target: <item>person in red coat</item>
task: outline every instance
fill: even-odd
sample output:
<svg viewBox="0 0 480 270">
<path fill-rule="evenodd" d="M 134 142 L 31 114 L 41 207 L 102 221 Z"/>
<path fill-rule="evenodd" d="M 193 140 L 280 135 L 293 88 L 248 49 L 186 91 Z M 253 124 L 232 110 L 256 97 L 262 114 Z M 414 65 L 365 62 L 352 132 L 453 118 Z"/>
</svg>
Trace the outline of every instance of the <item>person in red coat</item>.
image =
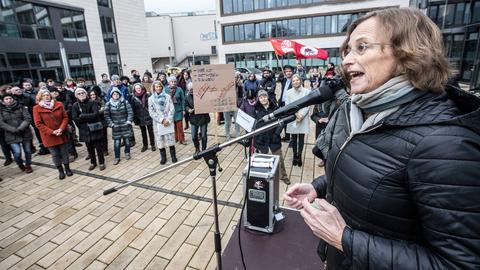
<svg viewBox="0 0 480 270">
<path fill-rule="evenodd" d="M 40 90 L 36 97 L 36 101 L 37 105 L 33 108 L 34 125 L 39 129 L 42 140 L 45 147 L 48 147 L 52 155 L 53 162 L 59 171 L 59 179 L 61 180 L 65 178 L 65 172 L 67 176 L 72 176 L 73 174 L 69 166 L 69 160 L 67 142 L 68 142 L 67 129 L 68 122 L 69 120 L 66 112 L 61 102 L 58 102 L 52 99 L 51 93 L 47 90 Z M 65 169 L 62 166 L 62 162 Z"/>
</svg>

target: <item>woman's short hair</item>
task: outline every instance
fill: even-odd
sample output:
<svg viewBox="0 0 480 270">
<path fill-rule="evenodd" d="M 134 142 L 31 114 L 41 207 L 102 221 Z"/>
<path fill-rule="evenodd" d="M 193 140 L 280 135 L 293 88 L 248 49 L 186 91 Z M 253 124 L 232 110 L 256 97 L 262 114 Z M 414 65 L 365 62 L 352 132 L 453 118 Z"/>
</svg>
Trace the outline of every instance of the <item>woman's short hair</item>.
<svg viewBox="0 0 480 270">
<path fill-rule="evenodd" d="M 302 83 L 303 81 L 300 75 L 298 74 L 293 74 L 291 78 L 291 79 L 293 82 L 293 78 L 298 78 Z"/>
<path fill-rule="evenodd" d="M 51 94 L 49 90 L 45 89 L 40 89 L 37 94 L 35 100 L 36 100 L 36 104 L 37 104 L 42 100 L 43 96 L 43 94 L 47 93 L 50 94 L 50 98 L 51 96 Z"/>
<path fill-rule="evenodd" d="M 163 82 L 161 82 L 157 80 L 153 82 L 151 86 L 151 90 L 152 92 L 155 91 L 155 85 L 159 85 L 163 90 L 164 87 L 162 83 Z"/>
<path fill-rule="evenodd" d="M 443 90 L 451 73 L 450 66 L 447 59 L 444 54 L 442 33 L 432 20 L 420 11 L 416 9 L 406 8 L 390 8 L 370 12 L 353 22 L 347 30 L 347 38 L 341 46 L 340 51 L 345 52 L 347 48 L 350 36 L 357 26 L 363 22 L 371 18 L 376 18 L 379 22 L 379 24 L 390 39 L 394 57 L 398 60 L 399 65 L 397 69 L 397 75 L 403 74 L 407 75 L 412 84 L 417 88 L 421 90 L 439 91 Z M 344 69 L 342 74 L 347 75 Z"/>
</svg>

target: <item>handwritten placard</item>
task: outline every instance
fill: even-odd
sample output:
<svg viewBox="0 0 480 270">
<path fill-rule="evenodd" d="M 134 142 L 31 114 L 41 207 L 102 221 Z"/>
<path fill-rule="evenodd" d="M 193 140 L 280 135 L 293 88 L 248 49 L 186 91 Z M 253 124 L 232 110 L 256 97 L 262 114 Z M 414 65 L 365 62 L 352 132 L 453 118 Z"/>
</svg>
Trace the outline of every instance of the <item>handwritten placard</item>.
<svg viewBox="0 0 480 270">
<path fill-rule="evenodd" d="M 219 112 L 234 111 L 237 109 L 236 104 L 236 94 L 234 76 L 234 68 L 232 64 L 218 64 L 216 65 L 197 65 L 192 67 L 192 78 L 195 112 L 199 114 L 202 113 Z"/>
</svg>

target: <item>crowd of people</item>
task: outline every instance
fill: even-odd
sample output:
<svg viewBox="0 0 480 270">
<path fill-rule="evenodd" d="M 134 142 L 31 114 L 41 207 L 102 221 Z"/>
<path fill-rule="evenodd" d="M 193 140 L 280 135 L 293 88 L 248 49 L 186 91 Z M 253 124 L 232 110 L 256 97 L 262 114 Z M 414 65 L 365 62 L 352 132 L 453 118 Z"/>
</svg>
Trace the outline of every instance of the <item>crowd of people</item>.
<svg viewBox="0 0 480 270">
<path fill-rule="evenodd" d="M 160 165 L 167 162 L 167 147 L 172 161 L 177 162 L 175 144 L 187 144 L 184 132 L 191 127 L 193 145 L 196 153 L 206 149 L 208 141 L 207 128 L 211 120 L 209 114 L 195 114 L 192 79 L 188 68 L 180 71 L 174 70 L 171 75 L 160 71 L 154 80 L 151 73 L 146 71 L 141 78 L 137 70 L 133 70 L 130 77 L 125 76 L 101 74 L 101 81 L 94 85 L 87 85 L 84 78 L 68 78 L 61 82 L 56 82 L 50 79 L 35 86 L 31 79 L 25 79 L 18 85 L 5 85 L 0 88 L 0 140 L 5 161 L 3 165 L 7 166 L 15 161 L 19 168 L 27 174 L 33 171 L 31 164 L 32 154 L 37 152 L 41 155 L 51 154 L 53 162 L 58 169 L 60 180 L 73 174 L 69 164 L 78 158 L 77 148 L 85 144 L 88 155 L 84 158 L 90 161 L 89 170 L 106 169 L 105 156 L 109 156 L 109 145 L 108 128 L 110 132 L 114 156 L 113 166 L 121 162 L 121 147 L 126 161 L 131 159 L 131 149 L 136 143 L 132 125 L 138 126 L 141 132 L 142 142 L 141 152 L 160 150 Z M 255 74 L 249 74 L 244 81 L 240 73 L 235 73 L 237 101 L 237 107 L 254 118 L 260 118 L 266 113 L 308 94 L 310 90 L 303 86 L 307 76 L 303 67 L 299 64 L 296 68 L 288 65 L 283 68 L 283 73 L 275 80 L 275 74 L 268 67 L 263 70 L 262 79 L 257 81 Z M 283 141 L 288 140 L 291 133 L 294 156 L 292 165 L 302 166 L 302 156 L 305 134 L 309 133 L 307 118 L 308 110 L 299 112 L 297 120 L 287 128 Z M 280 131 L 259 136 L 250 143 L 255 152 L 280 154 L 282 158 L 280 179 L 290 185 L 281 153 Z M 221 117 L 225 122 L 225 134 L 228 141 L 231 137 L 230 128 L 235 121 L 236 111 L 222 112 Z M 311 87 L 319 87 L 322 78 L 317 69 L 312 69 L 308 77 Z M 282 86 L 281 95 L 278 101 L 276 95 L 277 81 Z M 240 126 L 235 122 L 235 136 L 239 136 L 241 132 Z M 34 133 L 37 143 L 34 144 Z"/>
</svg>

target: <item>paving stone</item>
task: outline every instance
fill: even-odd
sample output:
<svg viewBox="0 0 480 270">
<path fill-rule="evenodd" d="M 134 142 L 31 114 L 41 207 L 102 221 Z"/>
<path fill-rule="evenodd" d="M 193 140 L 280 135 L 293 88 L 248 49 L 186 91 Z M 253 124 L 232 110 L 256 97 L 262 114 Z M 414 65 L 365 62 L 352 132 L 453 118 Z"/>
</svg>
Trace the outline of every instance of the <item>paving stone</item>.
<svg viewBox="0 0 480 270">
<path fill-rule="evenodd" d="M 52 238 L 54 238 L 54 237 L 68 228 L 69 227 L 63 224 L 59 224 L 44 234 L 33 241 L 23 248 L 16 252 L 16 254 L 22 257 L 26 257 L 45 244 Z"/>
<path fill-rule="evenodd" d="M 149 210 L 139 221 L 134 224 L 135 227 L 141 229 L 143 229 L 147 227 L 166 207 L 165 205 L 161 204 L 157 204 Z"/>
<path fill-rule="evenodd" d="M 178 209 L 177 213 L 172 217 L 169 220 L 162 228 L 157 234 L 162 235 L 166 237 L 170 237 L 177 229 L 182 223 L 188 215 L 190 213 L 187 211 L 182 209 Z"/>
<path fill-rule="evenodd" d="M 185 240 L 193 229 L 192 227 L 184 225 L 181 225 L 169 239 L 167 242 L 157 254 L 159 256 L 171 260 L 175 254 Z"/>
<path fill-rule="evenodd" d="M 142 215 L 142 214 L 135 212 L 126 218 L 119 224 L 106 235 L 105 238 L 114 241 L 117 239 L 135 223 Z"/>
<path fill-rule="evenodd" d="M 82 255 L 73 251 L 69 251 L 51 266 L 48 268 L 46 269 L 51 270 L 61 270 L 65 269 L 70 265 L 78 258 Z"/>
<path fill-rule="evenodd" d="M 109 221 L 108 221 L 99 228 L 92 233 L 87 236 L 84 240 L 73 248 L 73 250 L 80 253 L 84 253 L 85 252 L 101 239 L 114 228 L 117 224 L 117 223 Z"/>
<path fill-rule="evenodd" d="M 150 262 L 155 256 L 157 253 L 166 242 L 168 238 L 161 236 L 156 235 L 145 247 L 135 258 L 128 266 L 126 269 L 133 270 L 140 269 L 144 269 Z"/>
<path fill-rule="evenodd" d="M 74 247 L 89 235 L 88 233 L 81 231 L 79 231 L 74 235 L 66 241 L 50 252 L 45 256 L 37 262 L 37 264 L 45 268 L 49 267 L 57 261 Z"/>
<path fill-rule="evenodd" d="M 4 239 L 0 242 L 0 246 L 3 248 L 8 246 L 12 244 L 21 238 L 35 230 L 39 227 L 48 222 L 48 219 L 44 218 L 39 218 L 16 232 L 12 234 L 8 237 Z"/>
<path fill-rule="evenodd" d="M 176 254 L 170 261 L 170 262 L 165 269 L 168 270 L 185 269 L 185 268 L 188 264 L 188 263 L 195 252 L 197 247 L 187 244 L 183 244 L 180 248 Z"/>
<path fill-rule="evenodd" d="M 143 249 L 148 243 L 162 227 L 166 224 L 167 220 L 156 218 L 145 228 L 142 232 L 130 245 L 130 246 L 139 250 Z"/>
<path fill-rule="evenodd" d="M 22 258 L 18 256 L 13 254 L 7 258 L 1 261 L 0 262 L 0 269 L 9 269 L 9 268 L 17 263 L 22 260 Z"/>
<path fill-rule="evenodd" d="M 108 265 L 101 262 L 96 260 L 90 264 L 86 269 L 87 270 L 101 270 L 106 268 L 107 266 Z"/>
<path fill-rule="evenodd" d="M 30 242 L 34 241 L 37 237 L 31 234 L 29 234 L 25 236 L 4 248 L 0 250 L 0 261 L 3 260 L 13 254 L 18 250 L 29 244 Z"/>
<path fill-rule="evenodd" d="M 67 268 L 69 270 L 84 269 L 88 266 L 106 249 L 112 244 L 112 241 L 104 239 L 102 239 L 99 241 L 87 251 L 80 256 L 77 260 Z"/>
<path fill-rule="evenodd" d="M 152 259 L 152 260 L 145 269 L 146 270 L 161 270 L 165 269 L 165 268 L 169 262 L 169 261 L 163 258 L 157 256 Z"/>
<path fill-rule="evenodd" d="M 57 246 L 56 244 L 49 242 L 44 245 L 40 247 L 34 252 L 32 253 L 16 264 L 13 268 L 22 269 L 26 269 L 32 265 L 47 254 L 52 250 L 56 248 Z"/>
<path fill-rule="evenodd" d="M 112 263 L 108 265 L 107 270 L 125 269 L 130 262 L 134 260 L 132 259 L 141 251 L 131 248 L 128 247 L 122 251 L 115 259 Z"/>
<path fill-rule="evenodd" d="M 121 208 L 113 206 L 100 216 L 96 218 L 89 224 L 84 228 L 82 229 L 87 232 L 92 233 L 96 230 L 112 217 L 121 210 Z"/>
<path fill-rule="evenodd" d="M 110 264 L 132 241 L 141 233 L 141 230 L 135 228 L 131 228 L 114 242 L 105 252 L 100 255 L 97 259 L 98 260 L 106 264 Z"/>
<path fill-rule="evenodd" d="M 91 215 L 87 215 L 76 223 L 71 226 L 66 230 L 56 237 L 51 240 L 53 242 L 57 244 L 61 244 L 64 242 L 73 235 L 79 231 L 93 220 L 94 220 L 95 217 Z"/>
</svg>

